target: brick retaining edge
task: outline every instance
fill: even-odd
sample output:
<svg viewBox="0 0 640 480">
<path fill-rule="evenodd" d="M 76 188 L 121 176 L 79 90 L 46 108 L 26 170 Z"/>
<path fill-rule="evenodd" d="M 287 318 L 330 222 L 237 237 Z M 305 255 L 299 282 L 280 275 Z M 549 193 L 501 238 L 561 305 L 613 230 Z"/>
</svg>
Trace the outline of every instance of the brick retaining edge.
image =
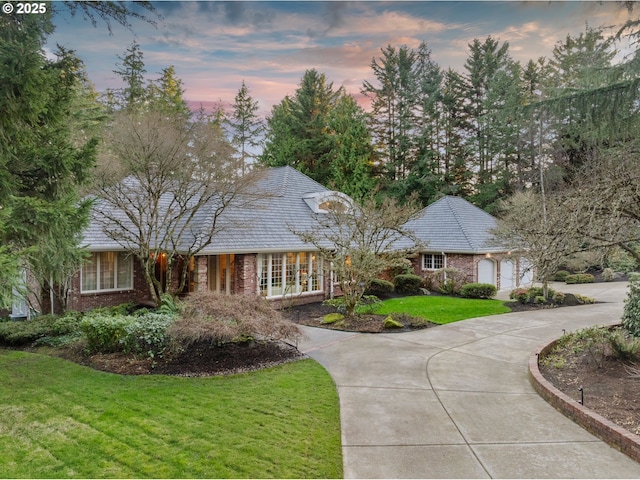
<svg viewBox="0 0 640 480">
<path fill-rule="evenodd" d="M 635 461 L 640 462 L 640 436 L 636 435 L 617 425 L 586 407 L 559 390 L 543 377 L 538 366 L 538 357 L 544 355 L 555 346 L 558 339 L 544 346 L 538 351 L 533 352 L 529 359 L 529 380 L 533 387 L 540 396 L 556 409 L 585 429 L 616 449 L 627 455 Z"/>
</svg>

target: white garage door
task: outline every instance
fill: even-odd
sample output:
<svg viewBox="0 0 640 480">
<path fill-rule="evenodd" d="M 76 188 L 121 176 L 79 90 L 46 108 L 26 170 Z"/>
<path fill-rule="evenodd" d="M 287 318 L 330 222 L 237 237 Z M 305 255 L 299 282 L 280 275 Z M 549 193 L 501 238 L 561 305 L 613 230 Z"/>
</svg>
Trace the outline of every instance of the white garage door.
<svg viewBox="0 0 640 480">
<path fill-rule="evenodd" d="M 496 285 L 495 263 L 489 259 L 482 259 L 478 264 L 478 283 L 486 283 Z"/>
<path fill-rule="evenodd" d="M 512 289 L 516 287 L 515 263 L 511 260 L 503 259 L 500 264 L 500 290 Z"/>
</svg>

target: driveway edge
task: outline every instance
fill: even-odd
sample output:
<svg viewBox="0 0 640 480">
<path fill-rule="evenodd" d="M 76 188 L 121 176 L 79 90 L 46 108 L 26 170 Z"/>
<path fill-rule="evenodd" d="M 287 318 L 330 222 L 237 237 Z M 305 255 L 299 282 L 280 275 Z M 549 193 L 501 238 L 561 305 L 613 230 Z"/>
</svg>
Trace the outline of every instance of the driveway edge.
<svg viewBox="0 0 640 480">
<path fill-rule="evenodd" d="M 529 380 L 534 389 L 542 398 L 559 411 L 585 429 L 613 447 L 624 453 L 640 464 L 640 437 L 628 431 L 589 409 L 559 390 L 543 377 L 538 366 L 538 358 L 546 353 L 555 346 L 558 340 L 542 346 L 539 350 L 532 353 L 529 359 Z"/>
</svg>

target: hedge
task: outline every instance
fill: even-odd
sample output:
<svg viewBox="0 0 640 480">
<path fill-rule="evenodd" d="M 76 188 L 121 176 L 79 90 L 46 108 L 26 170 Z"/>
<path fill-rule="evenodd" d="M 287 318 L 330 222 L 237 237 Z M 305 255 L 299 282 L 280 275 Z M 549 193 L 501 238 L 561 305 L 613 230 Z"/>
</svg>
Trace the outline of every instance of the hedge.
<svg viewBox="0 0 640 480">
<path fill-rule="evenodd" d="M 469 283 L 462 286 L 460 290 L 461 296 L 467 298 L 484 299 L 488 299 L 494 297 L 497 293 L 497 289 L 495 285 L 484 283 Z"/>
</svg>

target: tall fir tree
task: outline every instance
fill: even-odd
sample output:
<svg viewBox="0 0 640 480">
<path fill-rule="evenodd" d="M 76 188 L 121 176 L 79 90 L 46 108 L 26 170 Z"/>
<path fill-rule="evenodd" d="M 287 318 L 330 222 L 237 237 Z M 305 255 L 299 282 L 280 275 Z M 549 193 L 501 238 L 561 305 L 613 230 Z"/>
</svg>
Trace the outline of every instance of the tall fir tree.
<svg viewBox="0 0 640 480">
<path fill-rule="evenodd" d="M 72 268 L 77 268 L 82 258 L 82 250 L 78 248 L 80 235 L 88 220 L 89 202 L 79 200 L 79 188 L 88 180 L 95 158 L 96 141 L 92 139 L 83 143 L 74 138 L 71 128 L 73 121 L 71 109 L 76 98 L 79 79 L 82 69 L 80 62 L 71 51 L 60 50 L 56 60 L 48 60 L 43 48 L 47 36 L 53 29 L 49 14 L 23 15 L 13 13 L 0 16 L 0 109 L 3 113 L 0 117 L 0 241 L 0 262 L 5 268 L 0 269 L 0 302 L 4 307 L 10 302 L 13 287 L 21 276 L 14 268 L 31 264 L 35 272 L 53 283 L 59 281 L 62 274 Z"/>
<path fill-rule="evenodd" d="M 243 80 L 240 88 L 234 99 L 233 110 L 226 122 L 231 130 L 232 138 L 232 144 L 236 150 L 239 163 L 239 169 L 244 175 L 251 166 L 252 161 L 255 157 L 255 150 L 261 143 L 261 137 L 264 131 L 264 125 L 262 119 L 258 116 L 259 104 L 251 97 L 249 89 Z"/>
<path fill-rule="evenodd" d="M 145 80 L 144 76 L 146 72 L 143 53 L 139 44 L 135 40 L 126 50 L 122 56 L 117 56 L 121 63 L 116 65 L 117 69 L 112 71 L 121 78 L 125 86 L 121 89 L 119 102 L 121 107 L 130 109 L 142 106 L 147 98 L 147 90 L 145 86 Z"/>
</svg>

